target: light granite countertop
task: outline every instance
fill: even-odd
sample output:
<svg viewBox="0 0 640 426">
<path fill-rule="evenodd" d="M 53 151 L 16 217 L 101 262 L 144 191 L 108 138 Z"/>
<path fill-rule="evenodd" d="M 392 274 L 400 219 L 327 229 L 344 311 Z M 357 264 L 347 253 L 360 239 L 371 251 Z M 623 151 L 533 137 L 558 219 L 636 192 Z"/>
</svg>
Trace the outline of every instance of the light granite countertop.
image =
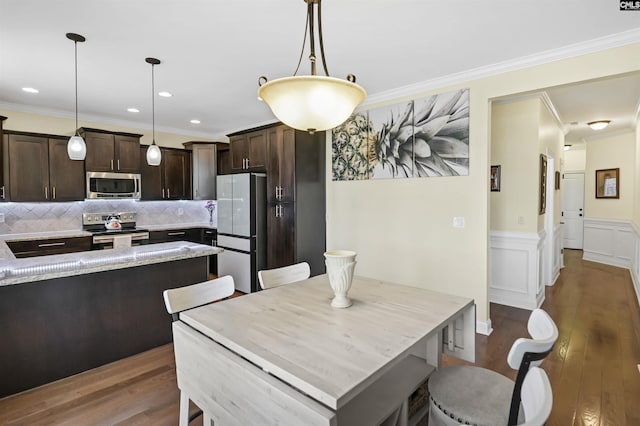
<svg viewBox="0 0 640 426">
<path fill-rule="evenodd" d="M 218 254 L 224 250 L 220 248 L 206 245 L 181 241 L 137 246 L 127 248 L 90 251 L 16 259 L 3 241 L 2 244 L 14 259 L 0 260 L 0 286 L 10 285 L 43 280 L 139 266 Z"/>
</svg>

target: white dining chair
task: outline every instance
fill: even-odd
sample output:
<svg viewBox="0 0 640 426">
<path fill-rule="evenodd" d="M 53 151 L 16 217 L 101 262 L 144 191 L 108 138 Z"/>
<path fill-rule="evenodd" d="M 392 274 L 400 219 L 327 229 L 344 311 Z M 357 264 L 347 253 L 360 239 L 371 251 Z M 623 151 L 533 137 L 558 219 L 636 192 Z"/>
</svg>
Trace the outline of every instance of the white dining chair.
<svg viewBox="0 0 640 426">
<path fill-rule="evenodd" d="M 164 290 L 163 295 L 167 312 L 172 315 L 173 321 L 179 320 L 178 316 L 180 312 L 208 304 L 228 297 L 234 294 L 235 288 L 233 277 L 229 275 L 200 283 L 177 288 Z M 204 412 L 198 411 L 189 417 L 189 397 L 181 390 L 180 399 L 179 426 L 187 426 L 191 421 L 200 416 Z M 203 425 L 211 425 L 211 420 L 205 412 L 203 418 Z"/>
<path fill-rule="evenodd" d="M 262 270 L 258 272 L 259 283 L 262 289 L 266 289 L 288 284 L 306 279 L 310 277 L 310 267 L 307 261 L 279 268 L 266 270 Z"/>
<path fill-rule="evenodd" d="M 507 358 L 510 367 L 518 370 L 515 382 L 503 375 L 491 370 L 475 366 L 454 366 L 442 368 L 432 374 L 428 382 L 430 405 L 429 426 L 471 424 L 499 426 L 505 425 L 512 426 L 517 424 L 521 410 L 522 386 L 530 367 L 537 367 L 552 350 L 559 334 L 556 325 L 548 314 L 541 309 L 534 309 L 530 316 L 527 327 L 531 338 L 519 338 L 513 344 Z"/>
</svg>

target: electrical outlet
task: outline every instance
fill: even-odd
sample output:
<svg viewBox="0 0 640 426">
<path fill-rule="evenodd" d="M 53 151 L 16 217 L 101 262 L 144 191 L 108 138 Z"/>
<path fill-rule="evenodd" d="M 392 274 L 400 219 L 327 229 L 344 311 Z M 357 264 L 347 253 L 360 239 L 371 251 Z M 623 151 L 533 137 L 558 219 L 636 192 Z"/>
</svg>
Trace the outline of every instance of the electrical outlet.
<svg viewBox="0 0 640 426">
<path fill-rule="evenodd" d="M 182 216 L 184 213 L 183 208 L 178 208 L 177 211 L 178 216 Z"/>
</svg>

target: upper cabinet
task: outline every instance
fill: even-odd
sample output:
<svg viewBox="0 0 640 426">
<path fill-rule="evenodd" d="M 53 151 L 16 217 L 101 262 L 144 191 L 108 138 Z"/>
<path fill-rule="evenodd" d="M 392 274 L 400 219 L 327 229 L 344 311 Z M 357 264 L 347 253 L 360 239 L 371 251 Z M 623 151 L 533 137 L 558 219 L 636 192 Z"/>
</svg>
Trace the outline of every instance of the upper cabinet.
<svg viewBox="0 0 640 426">
<path fill-rule="evenodd" d="M 141 191 L 143 200 L 170 200 L 191 199 L 191 155 L 189 151 L 167 148 L 161 148 L 161 154 L 162 158 L 160 166 L 149 166 L 146 162 L 146 154 L 147 146 L 141 146 L 138 148 L 140 155 Z"/>
<path fill-rule="evenodd" d="M 84 161 L 69 160 L 66 149 L 68 139 L 54 136 L 19 132 L 4 132 L 3 137 L 3 177 L 4 189 L 3 194 L 6 200 L 27 202 L 50 201 L 72 201 L 85 199 Z"/>
<path fill-rule="evenodd" d="M 87 147 L 87 153 L 85 161 L 87 171 L 106 172 L 140 173 L 140 139 L 141 135 L 125 133 L 109 132 L 102 130 L 85 128 L 81 128 L 80 133 L 85 140 Z"/>
<path fill-rule="evenodd" d="M 257 130 L 246 133 L 236 134 L 229 135 L 230 141 L 230 147 L 231 167 L 233 172 L 244 171 L 265 171 L 267 143 L 267 130 Z"/>
<path fill-rule="evenodd" d="M 231 163 L 231 157 L 229 145 L 228 143 L 224 144 L 219 144 L 217 150 L 217 174 L 220 175 L 230 174 L 232 172 Z"/>
<path fill-rule="evenodd" d="M 224 143 L 210 142 L 201 142 L 191 141 L 183 144 L 187 150 L 191 150 L 192 182 L 192 199 L 197 200 L 216 200 L 216 177 L 218 173 L 218 151 L 219 145 L 228 145 Z"/>
</svg>

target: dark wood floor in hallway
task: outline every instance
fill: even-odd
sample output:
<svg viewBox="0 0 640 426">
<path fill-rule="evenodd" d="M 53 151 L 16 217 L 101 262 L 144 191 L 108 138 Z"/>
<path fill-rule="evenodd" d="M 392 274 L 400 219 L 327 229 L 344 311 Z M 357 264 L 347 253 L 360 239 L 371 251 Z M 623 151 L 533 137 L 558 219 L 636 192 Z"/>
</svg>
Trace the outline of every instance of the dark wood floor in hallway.
<svg viewBox="0 0 640 426">
<path fill-rule="evenodd" d="M 543 365 L 550 377 L 554 394 L 554 407 L 548 426 L 588 425 L 593 426 L 625 425 L 632 426 L 640 425 L 640 373 L 637 368 L 640 358 L 640 308 L 627 270 L 580 260 L 582 251 L 565 250 L 565 267 L 555 285 L 546 289 L 546 300 L 543 306 L 553 317 L 560 331 L 559 343 Z M 176 425 L 178 417 L 178 396 L 172 346 L 168 345 L 21 394 L 0 400 L 0 425 Z M 491 336 L 477 336 L 477 364 L 500 372 L 511 377 L 515 375 L 506 362 L 507 352 L 515 339 L 525 335 L 529 311 L 491 304 L 491 317 L 494 330 Z M 200 418 L 191 425 L 202 425 Z M 446 363 L 457 362 L 447 358 Z"/>
<path fill-rule="evenodd" d="M 546 288 L 546 299 L 542 306 L 553 318 L 559 329 L 559 341 L 542 366 L 549 375 L 554 395 L 554 406 L 547 426 L 587 425 L 592 426 L 640 426 L 640 373 L 637 366 L 640 362 L 640 309 L 628 270 L 581 260 L 582 250 L 565 250 L 564 260 L 565 266 L 554 286 Z M 527 335 L 526 324 L 530 311 L 492 304 L 490 309 L 494 332 L 489 336 L 477 336 L 477 364 L 497 371 L 514 379 L 515 373 L 506 362 L 507 354 L 514 339 Z M 446 364 L 458 364 L 457 360 L 446 358 Z"/>
</svg>

